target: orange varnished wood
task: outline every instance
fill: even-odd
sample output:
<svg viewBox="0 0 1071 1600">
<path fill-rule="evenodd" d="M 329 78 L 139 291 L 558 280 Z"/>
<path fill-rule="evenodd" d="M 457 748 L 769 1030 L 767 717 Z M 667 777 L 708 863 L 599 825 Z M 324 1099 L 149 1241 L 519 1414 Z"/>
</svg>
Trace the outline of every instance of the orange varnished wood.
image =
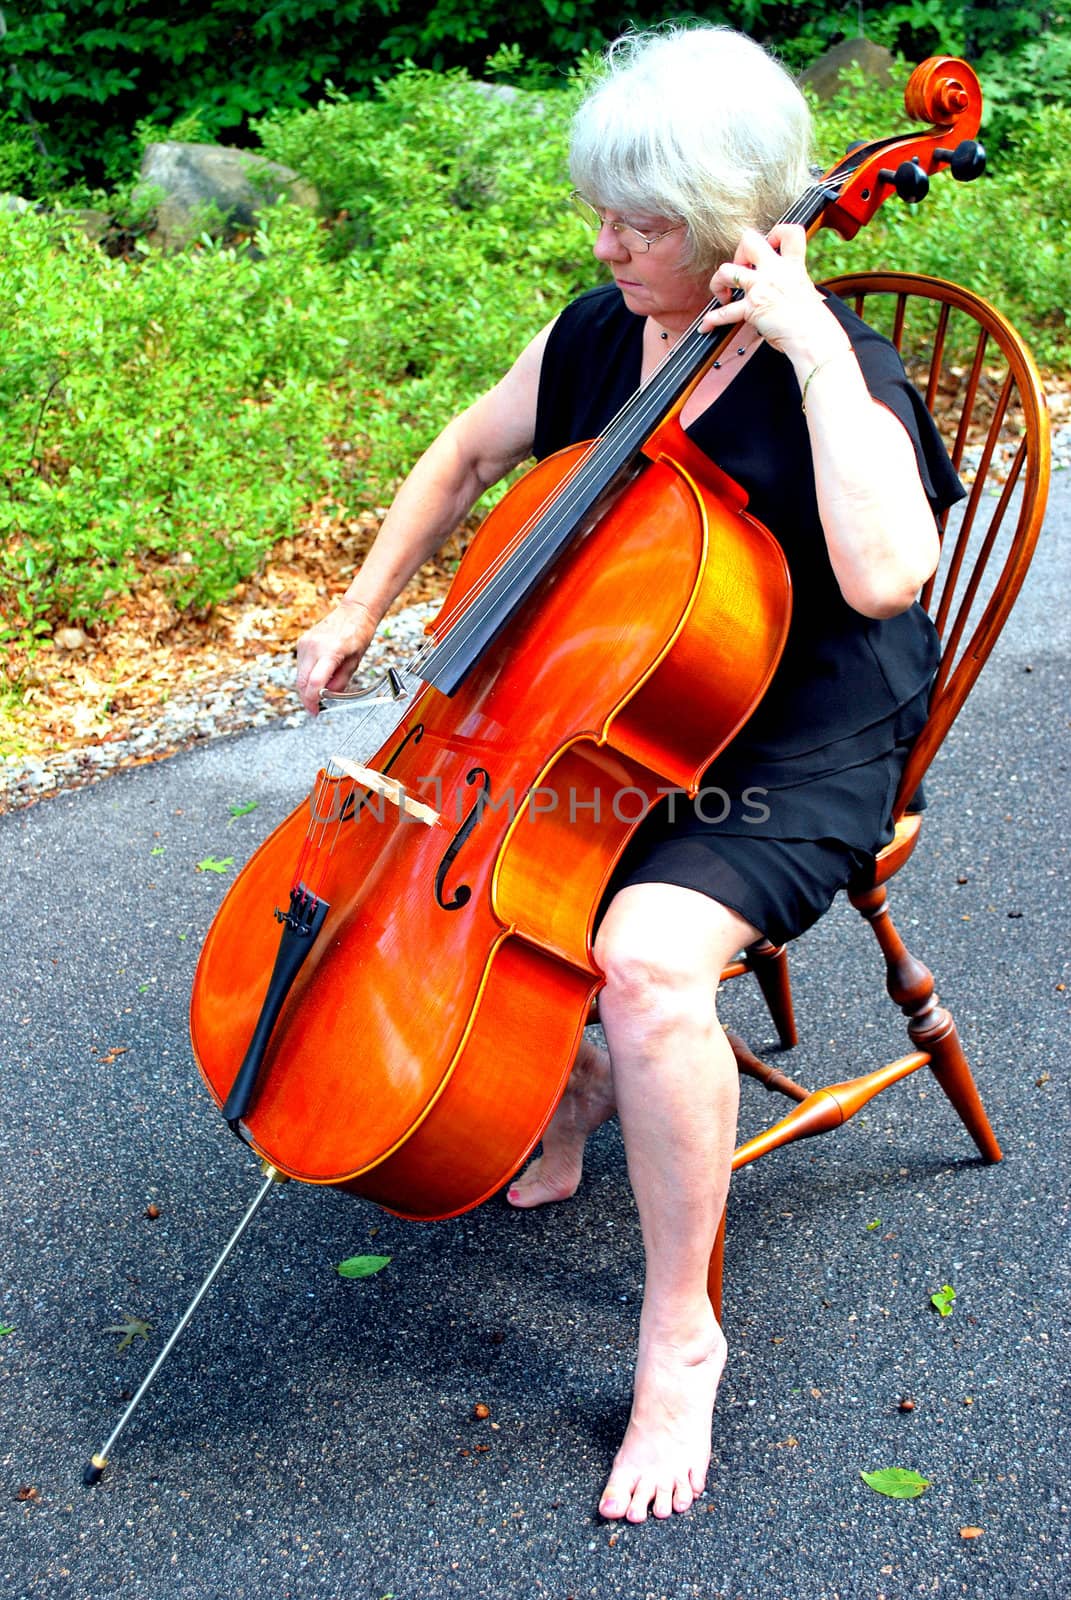
<svg viewBox="0 0 1071 1600">
<path fill-rule="evenodd" d="M 930 1055 L 920 1050 L 865 1076 L 814 1091 L 783 1119 L 739 1146 L 733 1156 L 732 1169 L 737 1171 L 762 1156 L 789 1143 L 840 1127 L 880 1092 L 929 1063 Z"/>
<path fill-rule="evenodd" d="M 727 1211 L 723 1210 L 709 1264 L 707 1291 L 715 1316 L 720 1324 L 722 1316 L 722 1291 Z"/>
<path fill-rule="evenodd" d="M 792 1099 L 801 1102 L 807 1099 L 808 1091 L 777 1069 L 770 1066 L 755 1055 L 743 1039 L 735 1033 L 726 1029 L 726 1036 L 733 1051 L 737 1066 L 741 1074 L 751 1077 L 762 1083 L 767 1090 L 781 1093 Z"/>
<path fill-rule="evenodd" d="M 790 983 L 786 946 L 777 946 L 762 938 L 745 951 L 746 968 L 754 974 L 776 1027 L 781 1047 L 787 1049 L 797 1045 L 798 1039 Z"/>
<path fill-rule="evenodd" d="M 443 1217 L 477 1204 L 509 1177 L 535 1142 L 560 1095 L 600 978 L 589 947 L 594 914 L 610 871 L 638 820 L 669 788 L 689 787 L 749 714 L 771 677 L 787 631 L 790 595 L 785 557 L 769 533 L 661 454 L 567 552 L 450 698 L 426 686 L 368 767 L 383 770 L 440 815 L 431 828 L 377 798 L 334 826 L 308 866 L 331 910 L 274 1027 L 246 1130 L 255 1150 L 288 1176 L 345 1187 L 410 1217 Z M 262 846 L 231 889 L 204 945 L 193 991 L 190 1028 L 199 1065 L 216 1100 L 225 1100 L 258 1016 L 278 937 L 273 908 L 285 906 L 309 815 L 302 806 Z M 470 594 L 585 452 L 579 446 L 537 466 L 493 511 L 461 564 L 458 592 Z M 460 909 L 444 910 L 434 888 L 445 850 L 487 784 L 483 810 L 446 873 L 441 899 L 471 891 Z M 315 804 L 336 819 L 360 784 L 341 779 Z M 452 589 L 445 620 L 458 614 Z"/>
</svg>

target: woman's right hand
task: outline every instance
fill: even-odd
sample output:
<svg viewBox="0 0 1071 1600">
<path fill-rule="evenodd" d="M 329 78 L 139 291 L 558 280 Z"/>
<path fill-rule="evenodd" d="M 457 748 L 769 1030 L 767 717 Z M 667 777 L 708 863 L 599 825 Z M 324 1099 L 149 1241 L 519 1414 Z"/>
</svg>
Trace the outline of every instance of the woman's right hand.
<svg viewBox="0 0 1071 1600">
<path fill-rule="evenodd" d="M 320 695 L 324 689 L 338 691 L 344 689 L 356 670 L 375 633 L 378 621 L 362 602 L 341 599 L 331 611 L 302 635 L 297 644 L 297 692 L 309 714 L 315 716 L 321 708 Z"/>
</svg>

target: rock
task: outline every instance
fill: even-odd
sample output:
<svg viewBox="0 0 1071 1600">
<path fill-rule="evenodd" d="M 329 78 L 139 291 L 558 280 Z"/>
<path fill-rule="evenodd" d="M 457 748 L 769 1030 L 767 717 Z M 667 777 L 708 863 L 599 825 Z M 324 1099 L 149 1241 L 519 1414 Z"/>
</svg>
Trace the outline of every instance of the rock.
<svg viewBox="0 0 1071 1600">
<path fill-rule="evenodd" d="M 820 99 L 831 99 L 840 87 L 840 75 L 846 67 L 857 66 L 880 86 L 887 87 L 892 80 L 893 57 L 891 51 L 864 37 L 842 40 L 825 52 L 802 73 L 800 79 L 801 85 L 810 88 Z"/>
<path fill-rule="evenodd" d="M 30 209 L 30 203 L 23 197 L 9 193 L 0 193 L 0 211 L 24 212 Z"/>
<path fill-rule="evenodd" d="M 67 213 L 77 221 L 90 240 L 96 243 L 102 243 L 113 230 L 114 222 L 110 213 L 98 209 L 80 208 Z"/>
<path fill-rule="evenodd" d="M 313 211 L 319 207 L 315 187 L 291 169 L 251 152 L 229 147 L 173 142 L 149 144 L 142 159 L 139 182 L 134 192 L 135 201 L 154 203 L 155 227 L 148 236 L 151 243 L 166 249 L 181 249 L 204 231 L 218 237 L 231 231 L 255 226 L 258 211 L 284 197 Z"/>
<path fill-rule="evenodd" d="M 61 627 L 55 631 L 52 637 L 53 644 L 59 649 L 69 651 L 75 651 L 85 649 L 89 643 L 88 636 L 80 629 L 76 627 Z"/>
</svg>

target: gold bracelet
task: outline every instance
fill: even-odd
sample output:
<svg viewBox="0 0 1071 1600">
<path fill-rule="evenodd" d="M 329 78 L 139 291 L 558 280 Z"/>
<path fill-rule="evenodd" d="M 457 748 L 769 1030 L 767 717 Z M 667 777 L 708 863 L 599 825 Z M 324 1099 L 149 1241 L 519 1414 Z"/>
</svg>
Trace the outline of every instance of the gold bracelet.
<svg viewBox="0 0 1071 1600">
<path fill-rule="evenodd" d="M 803 383 L 801 395 L 801 411 L 806 416 L 806 400 L 808 389 L 812 381 L 825 366 L 845 355 L 854 353 L 850 346 L 847 350 L 843 350 L 821 361 L 812 368 Z"/>
</svg>

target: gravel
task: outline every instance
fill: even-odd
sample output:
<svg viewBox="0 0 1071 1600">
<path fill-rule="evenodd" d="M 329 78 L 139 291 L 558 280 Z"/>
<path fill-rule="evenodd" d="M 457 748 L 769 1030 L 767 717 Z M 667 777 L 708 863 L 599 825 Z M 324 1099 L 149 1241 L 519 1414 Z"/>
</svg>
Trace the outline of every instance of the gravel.
<svg viewBox="0 0 1071 1600">
<path fill-rule="evenodd" d="M 41 755 L 5 757 L 0 768 L 0 812 L 14 810 L 59 791 L 89 784 L 116 770 L 154 760 L 216 738 L 282 720 L 284 725 L 297 726 L 306 716 L 294 690 L 295 660 L 292 652 L 279 656 L 263 653 L 226 676 L 198 686 L 196 692 L 178 690 L 160 709 L 157 716 L 128 737 Z M 363 689 L 371 685 L 386 665 L 406 662 L 424 639 L 424 624 L 439 608 L 437 602 L 423 602 L 393 616 L 381 629 L 368 652 L 354 683 Z"/>
</svg>

